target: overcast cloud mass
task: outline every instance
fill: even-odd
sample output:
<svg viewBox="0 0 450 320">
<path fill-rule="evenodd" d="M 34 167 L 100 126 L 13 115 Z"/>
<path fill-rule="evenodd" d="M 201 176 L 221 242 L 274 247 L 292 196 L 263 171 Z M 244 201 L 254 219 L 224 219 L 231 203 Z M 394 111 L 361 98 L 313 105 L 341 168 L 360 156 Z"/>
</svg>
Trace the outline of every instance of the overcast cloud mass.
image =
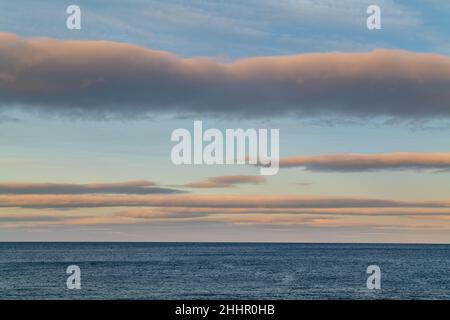
<svg viewBox="0 0 450 320">
<path fill-rule="evenodd" d="M 156 51 L 128 44 L 103 41 L 67 41 L 39 38 L 21 38 L 4 32 L 0 37 L 0 109 L 9 109 L 12 105 L 21 106 L 25 110 L 37 110 L 51 114 L 76 116 L 86 118 L 117 116 L 133 118 L 147 114 L 177 112 L 192 114 L 258 117 L 292 115 L 304 117 L 317 116 L 383 116 L 416 119 L 450 116 L 450 58 L 442 55 L 413 53 L 404 51 L 379 50 L 363 53 L 318 53 L 287 56 L 259 57 L 244 59 L 226 63 L 204 58 L 183 59 L 167 52 Z"/>
</svg>

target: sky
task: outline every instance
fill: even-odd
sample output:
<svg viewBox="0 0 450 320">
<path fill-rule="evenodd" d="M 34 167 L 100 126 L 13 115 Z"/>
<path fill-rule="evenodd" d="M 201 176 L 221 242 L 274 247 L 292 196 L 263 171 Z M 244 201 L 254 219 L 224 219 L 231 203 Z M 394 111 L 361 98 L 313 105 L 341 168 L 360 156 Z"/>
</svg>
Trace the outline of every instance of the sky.
<svg viewBox="0 0 450 320">
<path fill-rule="evenodd" d="M 450 243 L 450 5 L 442 1 L 359 0 L 219 1 L 25 1 L 17 2 L 0 0 L 0 241 L 201 241 Z M 193 130 L 193 120 L 201 120 L 205 129 L 263 128 L 280 130 L 280 171 L 274 176 L 260 176 L 258 167 L 251 165 L 173 165 L 171 133 L 178 128 Z M 381 30 L 366 29 L 366 8 L 373 3 L 381 8 Z M 81 8 L 81 30 L 66 29 L 67 6 L 74 4 Z"/>
</svg>

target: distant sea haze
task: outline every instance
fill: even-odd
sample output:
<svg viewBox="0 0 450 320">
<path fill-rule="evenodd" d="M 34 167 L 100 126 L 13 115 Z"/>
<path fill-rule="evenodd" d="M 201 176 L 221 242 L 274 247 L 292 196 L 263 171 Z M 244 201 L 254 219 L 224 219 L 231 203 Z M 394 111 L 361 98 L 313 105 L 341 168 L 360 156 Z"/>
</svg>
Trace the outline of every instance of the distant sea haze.
<svg viewBox="0 0 450 320">
<path fill-rule="evenodd" d="M 368 244 L 337 244 L 213 243 L 0 243 L 0 299 L 7 299 L 450 299 L 450 245 Z M 369 265 L 378 265 L 381 270 L 381 290 L 368 290 L 366 284 L 368 275 L 365 271 Z M 66 270 L 69 265 L 78 265 L 81 271 L 81 290 L 69 290 L 66 285 L 67 277 Z"/>
</svg>

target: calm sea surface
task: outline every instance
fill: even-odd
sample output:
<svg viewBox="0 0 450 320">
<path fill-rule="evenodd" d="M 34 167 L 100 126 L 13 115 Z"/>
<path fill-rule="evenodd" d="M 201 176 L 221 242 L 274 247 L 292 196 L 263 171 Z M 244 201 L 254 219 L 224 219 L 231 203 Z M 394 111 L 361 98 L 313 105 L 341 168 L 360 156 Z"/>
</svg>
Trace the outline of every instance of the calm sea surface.
<svg viewBox="0 0 450 320">
<path fill-rule="evenodd" d="M 319 244 L 229 244 L 207 243 L 0 243 L 0 299 L 450 299 L 450 245 Z M 382 274 L 381 290 L 367 290 L 366 285 L 366 267 L 374 264 L 380 266 Z M 69 265 L 78 265 L 81 269 L 81 290 L 68 290 L 66 286 L 67 275 L 66 270 Z"/>
</svg>

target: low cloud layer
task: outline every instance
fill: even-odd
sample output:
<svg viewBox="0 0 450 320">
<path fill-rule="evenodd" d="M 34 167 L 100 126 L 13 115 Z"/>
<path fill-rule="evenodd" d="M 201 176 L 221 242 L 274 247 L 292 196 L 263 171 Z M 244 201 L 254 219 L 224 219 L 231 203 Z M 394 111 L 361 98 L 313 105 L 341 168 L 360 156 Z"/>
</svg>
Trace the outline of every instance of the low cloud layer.
<svg viewBox="0 0 450 320">
<path fill-rule="evenodd" d="M 347 172 L 386 170 L 450 170 L 450 153 L 423 153 L 401 152 L 399 153 L 371 154 L 340 154 L 330 155 L 308 156 L 298 156 L 281 159 L 279 164 L 281 168 L 301 167 L 310 171 L 324 171 Z"/>
<path fill-rule="evenodd" d="M 439 230 L 448 231 L 450 227 L 447 222 L 450 215 L 450 200 L 410 201 L 368 198 L 346 197 L 259 195 L 198 195 L 194 194 L 152 195 L 95 195 L 87 194 L 57 195 L 45 194 L 13 195 L 0 195 L 0 229 L 23 228 L 51 228 L 59 226 L 112 226 L 141 225 L 145 228 L 151 226 L 169 228 L 218 225 L 238 225 L 292 228 L 296 227 L 331 228 L 359 228 L 378 229 Z"/>
<path fill-rule="evenodd" d="M 179 193 L 179 190 L 155 186 L 157 185 L 155 183 L 147 181 L 128 181 L 130 182 L 107 183 L 77 184 L 55 183 L 18 183 L 10 182 L 0 183 L 0 195 L 4 194 L 17 195 L 57 195 L 90 194 L 160 194 Z"/>
<path fill-rule="evenodd" d="M 235 215 L 258 214 L 269 214 L 267 215 L 280 214 L 311 215 L 344 216 L 391 216 L 395 217 L 404 216 L 413 216 L 417 217 L 421 216 L 445 217 L 450 216 L 450 208 L 419 208 L 401 207 L 373 208 L 369 207 L 365 208 L 256 208 L 225 208 L 171 207 L 154 207 L 150 208 L 132 208 L 117 212 L 116 215 L 121 216 L 146 219 L 144 218 L 167 217 L 192 217 L 217 214 Z"/>
<path fill-rule="evenodd" d="M 446 224 L 450 217 L 450 208 L 412 208 L 408 207 L 386 208 L 260 208 L 224 208 L 172 207 L 161 207 L 125 208 L 112 213 L 104 213 L 94 210 L 84 213 L 84 210 L 72 210 L 54 211 L 34 209 L 27 209 L 27 214 L 0 213 L 0 229 L 15 228 L 21 228 L 52 227 L 64 225 L 79 226 L 89 226 L 136 225 L 173 227 L 177 226 L 184 227 L 191 225 L 218 223 L 222 224 L 266 226 L 272 228 L 277 227 L 293 227 L 297 226 L 334 228 L 363 227 L 372 229 L 385 228 L 423 230 L 421 229 L 449 230 L 450 225 Z M 373 220 L 374 216 L 380 219 Z"/>
<path fill-rule="evenodd" d="M 400 51 L 378 50 L 366 53 L 318 53 L 289 56 L 257 57 L 225 63 L 205 58 L 182 59 L 166 52 L 156 51 L 132 45 L 103 41 L 66 41 L 38 38 L 20 38 L 12 34 L 0 33 L 0 111 L 16 106 L 49 114 L 68 115 L 87 118 L 110 117 L 131 118 L 153 113 L 172 112 L 191 114 L 257 117 L 290 115 L 306 117 L 315 116 L 384 116 L 400 118 L 419 119 L 450 116 L 450 57 L 432 54 L 423 54 Z"/>
<path fill-rule="evenodd" d="M 260 184 L 265 182 L 267 180 L 261 176 L 239 175 L 233 175 L 231 176 L 220 176 L 208 178 L 204 180 L 200 181 L 193 182 L 185 185 L 186 187 L 195 188 L 227 188 L 234 187 L 239 184 Z"/>
<path fill-rule="evenodd" d="M 0 195 L 0 207 L 46 208 L 123 207 L 181 207 L 204 208 L 316 208 L 388 208 L 405 207 L 414 208 L 450 208 L 450 200 L 436 201 L 405 201 L 384 199 L 341 197 L 295 196 L 261 195 L 212 195 L 176 194 L 174 195 Z"/>
</svg>

